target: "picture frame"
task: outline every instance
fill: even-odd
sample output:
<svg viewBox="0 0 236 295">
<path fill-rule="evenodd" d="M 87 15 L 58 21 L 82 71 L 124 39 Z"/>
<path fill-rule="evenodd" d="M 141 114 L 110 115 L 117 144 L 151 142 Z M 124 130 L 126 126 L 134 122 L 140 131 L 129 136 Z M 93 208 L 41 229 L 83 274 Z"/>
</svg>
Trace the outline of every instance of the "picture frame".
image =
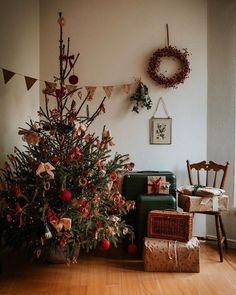
<svg viewBox="0 0 236 295">
<path fill-rule="evenodd" d="M 150 121 L 150 144 L 168 145 L 171 144 L 172 136 L 172 119 L 170 118 L 151 118 Z"/>
</svg>

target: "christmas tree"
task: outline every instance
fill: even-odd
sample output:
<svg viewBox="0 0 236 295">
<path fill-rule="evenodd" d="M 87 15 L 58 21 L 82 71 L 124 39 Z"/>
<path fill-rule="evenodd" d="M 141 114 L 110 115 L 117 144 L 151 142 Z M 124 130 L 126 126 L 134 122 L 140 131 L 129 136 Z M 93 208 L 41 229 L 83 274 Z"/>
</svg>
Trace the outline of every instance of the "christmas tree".
<svg viewBox="0 0 236 295">
<path fill-rule="evenodd" d="M 68 258 L 73 259 L 73 253 L 78 246 L 84 248 L 88 251 L 97 247 L 103 250 L 107 250 L 111 244 L 117 245 L 118 241 L 127 235 L 132 239 L 133 233 L 132 229 L 122 217 L 134 208 L 134 202 L 125 200 L 119 191 L 121 176 L 133 168 L 133 163 L 129 163 L 128 155 L 115 154 L 112 158 L 110 148 L 113 144 L 113 139 L 109 130 L 104 126 L 99 137 L 93 133 L 89 133 L 89 127 L 97 117 L 105 111 L 104 98 L 95 112 L 90 116 L 88 105 L 84 116 L 80 114 L 90 96 L 90 92 L 80 103 L 79 107 L 73 98 L 73 94 L 79 92 L 81 88 L 76 86 L 78 82 L 78 77 L 71 73 L 80 55 L 70 55 L 70 38 L 64 45 L 63 36 L 64 19 L 60 12 L 58 22 L 60 27 L 59 53 L 60 75 L 54 79 L 54 83 L 46 83 L 46 87 L 43 91 L 45 99 L 45 108 L 40 107 L 38 123 L 31 121 L 27 123 L 28 127 L 19 129 L 19 133 L 25 143 L 23 151 L 15 147 L 14 154 L 10 154 L 1 175 L 2 188 L 0 194 L 0 205 L 3 228 L 3 241 L 5 245 L 18 249 L 22 247 L 28 247 L 36 257 L 41 257 L 52 249 L 62 249 Z M 56 108 L 50 108 L 50 98 L 56 102 Z M 65 84 L 68 78 L 71 85 Z"/>
</svg>

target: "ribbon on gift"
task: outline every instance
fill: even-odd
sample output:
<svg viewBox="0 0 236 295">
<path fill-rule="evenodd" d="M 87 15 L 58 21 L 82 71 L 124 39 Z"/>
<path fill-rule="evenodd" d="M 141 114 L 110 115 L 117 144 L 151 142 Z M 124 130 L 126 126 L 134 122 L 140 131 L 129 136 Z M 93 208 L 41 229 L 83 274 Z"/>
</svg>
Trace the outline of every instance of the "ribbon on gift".
<svg viewBox="0 0 236 295">
<path fill-rule="evenodd" d="M 153 179 L 151 182 L 148 182 L 148 186 L 149 186 L 152 193 L 157 193 L 160 187 L 162 181 L 162 177 L 158 177 L 160 178 Z"/>
<path fill-rule="evenodd" d="M 41 178 L 41 173 L 46 172 L 48 175 L 49 173 L 50 179 L 54 179 L 54 173 L 51 171 L 56 169 L 48 162 L 46 163 L 41 162 L 38 167 L 36 171 L 36 175 L 40 176 Z"/>
<path fill-rule="evenodd" d="M 101 149 L 108 149 L 109 147 L 114 145 L 113 141 L 111 140 L 113 139 L 111 135 L 111 132 L 109 130 L 105 130 L 105 127 L 102 133 L 102 136 Z"/>
<path fill-rule="evenodd" d="M 51 220 L 50 222 L 57 231 L 58 232 L 60 232 L 64 226 L 65 231 L 66 230 L 70 230 L 71 228 L 72 222 L 71 218 L 61 218 L 57 220 Z"/>
</svg>

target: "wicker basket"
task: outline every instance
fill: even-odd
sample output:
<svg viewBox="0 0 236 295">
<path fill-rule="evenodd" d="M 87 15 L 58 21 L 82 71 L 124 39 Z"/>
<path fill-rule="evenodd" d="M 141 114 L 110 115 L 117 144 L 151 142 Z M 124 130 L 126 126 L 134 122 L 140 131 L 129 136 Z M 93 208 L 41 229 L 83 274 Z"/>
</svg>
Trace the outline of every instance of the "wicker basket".
<svg viewBox="0 0 236 295">
<path fill-rule="evenodd" d="M 192 237 L 192 226 L 193 214 L 191 213 L 173 211 L 153 210 L 148 213 L 148 223 L 147 234 L 149 238 L 155 238 L 173 240 L 183 242 L 189 241 Z"/>
</svg>

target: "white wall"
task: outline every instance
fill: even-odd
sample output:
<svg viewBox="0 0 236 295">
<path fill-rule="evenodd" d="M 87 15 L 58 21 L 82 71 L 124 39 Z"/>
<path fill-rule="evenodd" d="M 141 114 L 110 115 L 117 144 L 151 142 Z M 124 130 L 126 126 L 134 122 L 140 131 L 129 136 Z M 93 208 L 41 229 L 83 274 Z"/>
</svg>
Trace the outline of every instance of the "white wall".
<svg viewBox="0 0 236 295">
<path fill-rule="evenodd" d="M 14 0 L 0 0 L 0 37 L 1 43 L 0 66 L 14 72 L 35 77 L 39 77 L 39 5 L 38 0 L 26 0 L 22 1 Z M 36 118 L 37 112 L 39 105 L 39 94 L 38 81 L 28 92 L 25 85 L 24 77 L 16 75 L 5 85 L 3 81 L 2 71 L 0 74 L 0 97 L 1 101 L 0 116 L 0 165 L 2 166 L 6 158 L 6 155 L 13 152 L 14 146 L 22 145 L 22 141 L 18 133 L 18 126 L 25 127 L 25 121 L 29 121 L 30 118 Z"/>
<path fill-rule="evenodd" d="M 145 109 L 138 114 L 132 113 L 128 97 L 122 89 L 116 88 L 111 99 L 106 101 L 106 114 L 99 117 L 93 127 L 95 131 L 100 133 L 105 123 L 111 131 L 116 144 L 114 150 L 122 154 L 129 153 L 132 161 L 136 164 L 135 170 L 170 170 L 176 174 L 178 185 L 187 183 L 186 158 L 195 161 L 206 159 L 207 101 L 207 12 L 205 0 L 128 0 L 113 1 L 103 0 L 71 1 L 56 0 L 52 1 L 40 0 L 40 7 L 40 51 L 41 79 L 52 81 L 52 77 L 58 72 L 58 48 L 59 30 L 57 22 L 58 12 L 62 11 L 66 21 L 64 32 L 65 37 L 70 37 L 72 53 L 80 52 L 81 54 L 76 71 L 80 79 L 81 85 L 118 85 L 132 82 L 134 77 L 141 77 L 143 81 L 149 88 L 154 107 L 149 112 Z M 191 54 L 189 58 L 191 69 L 190 77 L 177 89 L 163 89 L 156 85 L 146 74 L 147 64 L 150 55 L 157 49 L 166 46 L 166 23 L 168 23 L 170 31 L 170 43 L 180 49 L 187 48 Z M 172 130 L 172 145 L 149 145 L 149 120 L 153 114 L 157 101 L 160 96 L 164 97 L 169 113 L 173 120 Z M 96 93 L 96 97 L 90 104 L 90 109 L 95 109 L 105 94 L 100 87 Z M 204 219 L 199 225 L 200 232 L 204 232 Z"/>
<path fill-rule="evenodd" d="M 234 192 L 235 170 L 234 172 L 235 158 L 235 103 L 236 95 L 235 96 L 236 83 L 236 4 L 235 0 L 209 0 L 208 3 L 208 124 L 207 133 L 208 137 L 207 144 L 207 157 L 218 162 L 230 161 L 230 167 L 226 184 L 226 189 L 230 197 L 230 207 L 235 207 L 236 201 Z M 236 241 L 236 233 L 235 229 L 236 223 L 236 215 L 235 210 L 231 210 L 224 215 L 224 221 L 228 238 Z M 208 233 L 214 235 L 214 221 L 209 219 Z"/>
</svg>

